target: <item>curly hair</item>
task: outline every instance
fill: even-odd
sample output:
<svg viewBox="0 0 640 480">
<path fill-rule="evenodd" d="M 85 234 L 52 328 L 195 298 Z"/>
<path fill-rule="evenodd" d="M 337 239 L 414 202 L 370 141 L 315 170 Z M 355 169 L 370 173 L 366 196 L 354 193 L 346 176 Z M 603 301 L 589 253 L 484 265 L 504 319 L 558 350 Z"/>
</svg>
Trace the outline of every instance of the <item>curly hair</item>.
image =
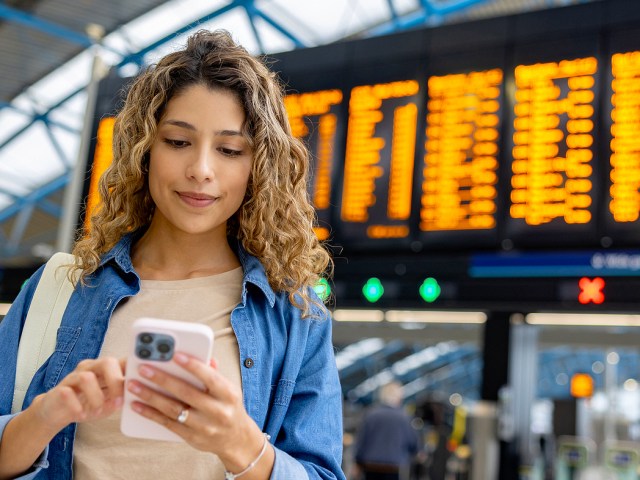
<svg viewBox="0 0 640 480">
<path fill-rule="evenodd" d="M 124 104 L 117 116 L 114 128 L 113 163 L 100 179 L 99 190 L 102 201 L 91 219 L 89 230 L 82 233 L 74 248 L 82 282 L 98 268 L 101 256 L 114 246 L 125 234 L 144 229 L 150 224 L 155 208 L 148 186 L 149 152 L 157 133 L 157 126 L 169 101 L 191 85 L 203 85 L 211 89 L 222 89 L 233 92 L 241 102 L 246 116 L 243 132 L 254 155 L 246 195 L 241 206 L 228 222 L 228 236 L 238 239 L 247 252 L 257 257 L 264 266 L 269 283 L 274 290 L 287 293 L 291 302 L 308 317 L 311 304 L 317 304 L 309 290 L 322 275 L 331 273 L 332 262 L 327 251 L 317 238 L 313 230 L 315 211 L 310 203 L 307 188 L 309 156 L 303 144 L 292 135 L 283 101 L 283 90 L 275 74 L 262 62 L 233 41 L 228 32 L 201 30 L 189 37 L 185 48 L 169 54 L 137 76 L 130 87 Z"/>
</svg>

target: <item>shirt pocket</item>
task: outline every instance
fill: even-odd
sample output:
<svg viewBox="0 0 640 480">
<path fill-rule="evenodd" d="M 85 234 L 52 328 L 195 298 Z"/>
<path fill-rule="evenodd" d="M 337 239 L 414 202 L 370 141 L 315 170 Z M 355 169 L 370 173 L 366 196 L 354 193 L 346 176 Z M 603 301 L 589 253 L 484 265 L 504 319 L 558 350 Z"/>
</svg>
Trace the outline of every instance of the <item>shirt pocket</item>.
<svg viewBox="0 0 640 480">
<path fill-rule="evenodd" d="M 61 373 L 81 333 L 81 327 L 74 328 L 61 326 L 58 330 L 56 340 L 56 346 L 54 351 L 48 360 L 46 366 L 46 375 L 45 386 L 47 390 L 53 388 L 58 382 Z"/>
</svg>

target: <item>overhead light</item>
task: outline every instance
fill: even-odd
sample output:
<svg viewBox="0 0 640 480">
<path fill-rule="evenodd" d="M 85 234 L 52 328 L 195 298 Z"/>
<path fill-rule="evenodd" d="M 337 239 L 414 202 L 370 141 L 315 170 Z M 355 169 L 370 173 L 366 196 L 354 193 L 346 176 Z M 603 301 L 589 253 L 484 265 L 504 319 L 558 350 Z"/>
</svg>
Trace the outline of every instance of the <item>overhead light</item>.
<svg viewBox="0 0 640 480">
<path fill-rule="evenodd" d="M 487 317 L 484 312 L 454 311 L 418 311 L 388 310 L 385 315 L 385 319 L 390 322 L 441 323 L 468 324 L 481 324 L 486 322 Z"/>
<path fill-rule="evenodd" d="M 8 303 L 0 303 L 0 316 L 5 316 L 8 312 L 12 304 Z"/>
<path fill-rule="evenodd" d="M 640 326 L 640 315 L 604 314 L 572 314 L 550 313 L 533 313 L 525 315 L 525 321 L 530 324 L 539 325 L 579 326 L 624 326 L 635 327 Z"/>
<path fill-rule="evenodd" d="M 333 312 L 333 316 L 334 320 L 342 322 L 380 322 L 384 320 L 384 312 L 380 310 L 369 309 L 365 310 L 338 309 Z"/>
</svg>

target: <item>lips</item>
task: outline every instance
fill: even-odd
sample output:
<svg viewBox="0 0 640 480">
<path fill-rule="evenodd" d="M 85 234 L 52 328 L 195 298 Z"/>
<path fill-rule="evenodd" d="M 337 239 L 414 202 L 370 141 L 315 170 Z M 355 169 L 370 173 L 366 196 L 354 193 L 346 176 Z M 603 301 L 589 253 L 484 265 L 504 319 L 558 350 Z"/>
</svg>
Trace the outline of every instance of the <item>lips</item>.
<svg viewBox="0 0 640 480">
<path fill-rule="evenodd" d="M 214 203 L 218 198 L 218 197 L 202 193 L 194 192 L 176 192 L 182 201 L 187 204 L 194 207 L 205 207 L 210 205 Z"/>
</svg>

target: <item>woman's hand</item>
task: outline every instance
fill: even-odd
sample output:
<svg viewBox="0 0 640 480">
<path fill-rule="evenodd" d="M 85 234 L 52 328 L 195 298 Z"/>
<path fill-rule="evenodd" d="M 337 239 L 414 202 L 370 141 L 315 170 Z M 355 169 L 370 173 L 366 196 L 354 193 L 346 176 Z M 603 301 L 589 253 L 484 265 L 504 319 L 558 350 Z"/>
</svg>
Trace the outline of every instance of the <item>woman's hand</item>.
<svg viewBox="0 0 640 480">
<path fill-rule="evenodd" d="M 263 446 L 265 439 L 260 429 L 244 409 L 241 390 L 219 373 L 214 360 L 208 365 L 184 354 L 175 353 L 174 361 L 201 381 L 205 387 L 205 392 L 183 380 L 148 365 L 140 366 L 140 374 L 175 397 L 171 398 L 138 382 L 132 381 L 128 383 L 127 388 L 142 401 L 132 403 L 133 409 L 142 415 L 164 426 L 181 437 L 194 448 L 216 454 L 231 472 L 238 473 L 248 466 L 259 454 Z M 245 478 L 267 478 L 273 464 L 274 452 L 269 445 L 263 459 Z M 185 420 L 183 411 L 188 412 Z M 177 420 L 182 414 L 182 422 Z M 257 474 L 261 471 L 267 475 Z"/>
<path fill-rule="evenodd" d="M 30 406 L 8 422 L 3 433 L 0 451 L 0 479 L 18 477 L 28 470 L 56 434 L 70 423 L 92 420 L 108 416 L 122 405 L 124 386 L 124 367 L 125 361 L 107 357 L 96 360 L 85 360 L 79 363 L 75 370 L 65 377 L 60 384 L 47 392 L 36 396 Z"/>
<path fill-rule="evenodd" d="M 42 426 L 56 433 L 66 426 L 71 423 L 95 420 L 108 416 L 121 407 L 123 400 L 125 359 L 118 360 L 112 357 L 107 357 L 94 360 L 84 360 L 55 387 L 47 392 L 36 397 L 30 408 L 34 408 Z"/>
</svg>

